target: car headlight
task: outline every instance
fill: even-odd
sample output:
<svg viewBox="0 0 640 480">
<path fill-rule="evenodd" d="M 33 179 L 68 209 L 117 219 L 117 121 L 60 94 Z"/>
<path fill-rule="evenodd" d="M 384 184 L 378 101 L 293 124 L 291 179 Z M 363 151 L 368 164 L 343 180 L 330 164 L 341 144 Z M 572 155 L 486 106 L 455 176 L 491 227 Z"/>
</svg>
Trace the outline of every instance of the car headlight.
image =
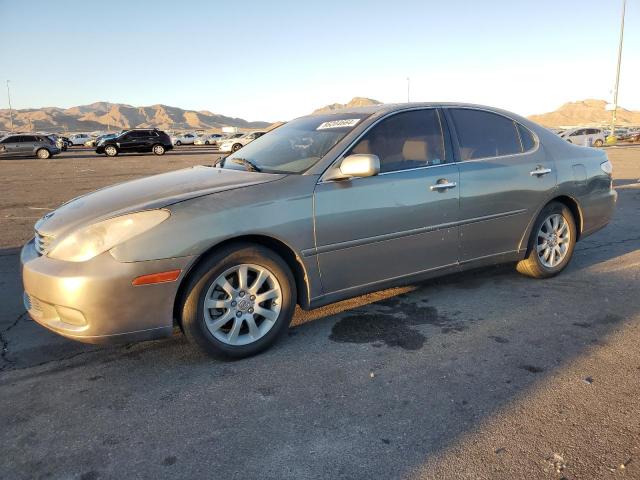
<svg viewBox="0 0 640 480">
<path fill-rule="evenodd" d="M 82 228 L 63 238 L 60 242 L 56 243 L 48 254 L 49 257 L 60 260 L 75 262 L 83 262 L 89 260 L 106 251 L 156 226 L 168 218 L 171 214 L 166 210 L 150 210 L 120 216 L 99 222 Z"/>
</svg>

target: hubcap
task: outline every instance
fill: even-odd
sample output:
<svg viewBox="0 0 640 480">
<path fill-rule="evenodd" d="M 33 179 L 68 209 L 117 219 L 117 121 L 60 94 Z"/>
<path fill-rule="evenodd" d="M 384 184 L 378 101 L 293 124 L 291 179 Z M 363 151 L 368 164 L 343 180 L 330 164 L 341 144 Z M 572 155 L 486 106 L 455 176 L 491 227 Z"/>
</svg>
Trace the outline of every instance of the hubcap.
<svg viewBox="0 0 640 480">
<path fill-rule="evenodd" d="M 109 155 L 114 155 L 115 153 L 115 148 L 113 147 L 107 147 L 106 152 Z"/>
<path fill-rule="evenodd" d="M 210 286 L 204 300 L 204 314 L 206 326 L 211 334 L 217 339 L 226 344 L 235 346 L 246 345 L 254 342 L 261 338 L 269 332 L 280 315 L 282 291 L 280 285 L 274 274 L 265 267 L 252 264 L 242 264 L 233 267 L 222 273 Z"/>
<path fill-rule="evenodd" d="M 570 230 L 566 220 L 561 214 L 552 214 L 542 224 L 538 233 L 536 246 L 538 257 L 543 265 L 550 268 L 557 266 L 565 259 L 568 251 L 571 238 Z"/>
<path fill-rule="evenodd" d="M 154 147 L 156 148 L 154 149 L 156 154 L 162 154 L 164 151 L 163 147 L 162 147 L 158 145 L 158 146 Z"/>
</svg>

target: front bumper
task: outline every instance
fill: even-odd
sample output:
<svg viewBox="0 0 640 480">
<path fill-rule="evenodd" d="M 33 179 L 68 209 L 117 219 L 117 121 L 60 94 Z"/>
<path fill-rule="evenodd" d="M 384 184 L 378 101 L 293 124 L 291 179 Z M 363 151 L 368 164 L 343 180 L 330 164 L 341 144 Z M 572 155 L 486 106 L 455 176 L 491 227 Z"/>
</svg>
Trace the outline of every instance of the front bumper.
<svg viewBox="0 0 640 480">
<path fill-rule="evenodd" d="M 72 339 L 88 343 L 112 343 L 144 340 L 172 335 L 173 327 L 173 307 L 179 285 L 194 257 L 186 257 L 130 263 L 117 262 L 108 251 L 89 261 L 78 263 L 61 261 L 38 255 L 32 239 L 21 250 L 21 260 L 25 307 L 33 320 L 56 333 Z M 138 276 L 177 269 L 183 270 L 176 281 L 149 285 L 133 286 L 131 281 Z"/>
</svg>

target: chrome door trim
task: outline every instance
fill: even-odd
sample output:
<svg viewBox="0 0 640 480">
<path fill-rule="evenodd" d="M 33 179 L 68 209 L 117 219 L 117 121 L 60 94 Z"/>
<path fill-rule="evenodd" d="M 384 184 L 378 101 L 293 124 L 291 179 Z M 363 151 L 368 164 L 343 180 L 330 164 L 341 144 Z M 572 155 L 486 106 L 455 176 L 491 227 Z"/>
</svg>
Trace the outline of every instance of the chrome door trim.
<svg viewBox="0 0 640 480">
<path fill-rule="evenodd" d="M 332 252 L 349 248 L 357 247 L 380 242 L 441 230 L 484 221 L 502 217 L 517 215 L 526 212 L 526 209 L 521 209 L 494 214 L 446 223 L 403 231 L 395 232 L 352 240 L 319 246 L 314 249 L 306 249 L 301 252 L 303 257 L 311 256 L 315 254 L 319 254 Z"/>
</svg>

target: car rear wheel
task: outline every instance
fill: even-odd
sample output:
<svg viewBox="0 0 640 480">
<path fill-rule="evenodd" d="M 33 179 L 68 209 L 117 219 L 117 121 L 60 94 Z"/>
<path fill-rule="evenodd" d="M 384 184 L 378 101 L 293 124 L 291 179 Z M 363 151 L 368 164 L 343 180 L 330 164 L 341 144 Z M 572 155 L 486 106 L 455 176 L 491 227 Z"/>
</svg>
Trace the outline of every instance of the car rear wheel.
<svg viewBox="0 0 640 480">
<path fill-rule="evenodd" d="M 152 150 L 154 154 L 160 156 L 164 154 L 165 153 L 165 149 L 163 145 L 157 144 L 153 146 Z"/>
<path fill-rule="evenodd" d="M 269 249 L 258 245 L 243 244 L 225 248 L 207 259 L 190 275 L 181 312 L 181 325 L 187 338 L 208 354 L 218 358 L 243 358 L 259 353 L 273 344 L 287 329 L 295 311 L 296 297 L 296 287 L 292 273 L 283 259 Z"/>
<path fill-rule="evenodd" d="M 597 147 L 602 147 L 604 144 L 603 140 L 599 139 L 598 139 L 594 142 L 594 146 Z"/>
<path fill-rule="evenodd" d="M 205 145 L 209 145 L 211 143 L 209 141 L 205 141 Z"/>
<path fill-rule="evenodd" d="M 51 157 L 51 153 L 46 149 L 44 148 L 40 148 L 42 149 L 37 150 L 36 154 L 37 158 L 42 159 L 47 159 Z"/>
<path fill-rule="evenodd" d="M 112 145 L 109 145 L 105 147 L 104 151 L 106 155 L 110 157 L 114 157 L 118 155 L 118 148 Z"/>
<path fill-rule="evenodd" d="M 527 257 L 518 263 L 516 269 L 523 274 L 535 278 L 547 278 L 558 274 L 568 265 L 573 253 L 577 237 L 577 231 L 574 217 L 569 208 L 558 202 L 552 202 L 544 207 L 534 225 L 529 241 Z"/>
<path fill-rule="evenodd" d="M 232 152 L 236 152 L 237 151 L 241 148 L 242 148 L 242 144 L 237 143 L 232 146 Z"/>
</svg>

